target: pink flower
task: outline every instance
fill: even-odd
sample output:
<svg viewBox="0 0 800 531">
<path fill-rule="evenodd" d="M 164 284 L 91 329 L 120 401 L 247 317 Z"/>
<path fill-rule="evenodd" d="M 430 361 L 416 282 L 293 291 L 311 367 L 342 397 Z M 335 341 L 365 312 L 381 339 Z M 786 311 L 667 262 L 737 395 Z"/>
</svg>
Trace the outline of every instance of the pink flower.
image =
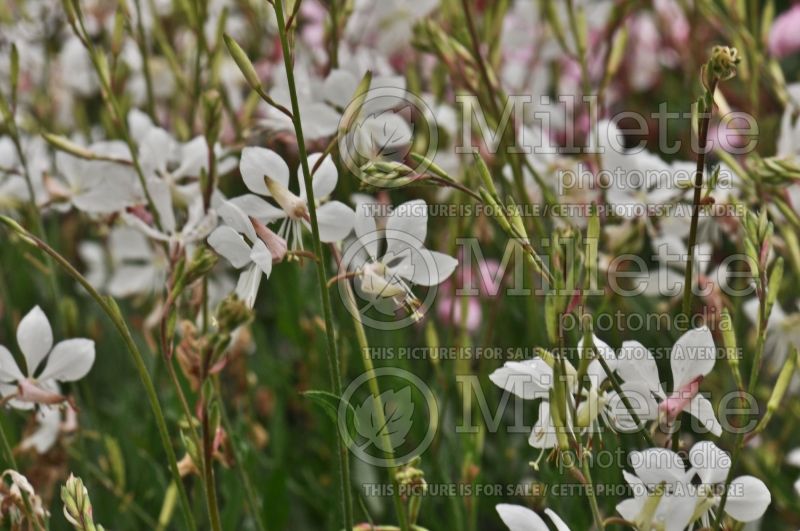
<svg viewBox="0 0 800 531">
<path fill-rule="evenodd" d="M 796 4 L 774 20 L 769 37 L 769 49 L 772 55 L 779 58 L 785 57 L 794 53 L 800 50 L 800 16 L 800 4 Z"/>
<path fill-rule="evenodd" d="M 440 288 L 440 297 L 437 304 L 437 315 L 443 321 L 455 326 L 463 326 L 472 333 L 479 329 L 482 321 L 482 312 L 480 299 L 494 297 L 499 293 L 501 278 L 499 274 L 500 270 L 500 265 L 498 261 L 493 259 L 481 260 L 473 268 L 460 266 L 456 271 L 453 281 L 447 280 Z M 468 299 L 466 305 L 466 315 L 462 314 L 464 310 L 463 297 Z M 459 262 L 469 266 L 470 260 L 464 261 L 460 259 Z M 455 282 L 456 289 L 454 290 L 452 282 Z M 461 251 L 458 256 L 463 257 Z"/>
</svg>

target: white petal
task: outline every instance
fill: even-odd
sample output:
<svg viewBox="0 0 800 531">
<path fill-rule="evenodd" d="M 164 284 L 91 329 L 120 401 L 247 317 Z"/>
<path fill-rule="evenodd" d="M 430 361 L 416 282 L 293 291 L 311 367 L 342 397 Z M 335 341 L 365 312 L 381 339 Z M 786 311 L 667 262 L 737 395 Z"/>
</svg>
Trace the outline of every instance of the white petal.
<svg viewBox="0 0 800 531">
<path fill-rule="evenodd" d="M 239 208 L 247 215 L 255 218 L 263 222 L 269 222 L 286 217 L 286 213 L 283 209 L 276 207 L 257 196 L 253 194 L 245 194 L 245 195 L 230 199 L 229 202 L 235 205 Z"/>
<path fill-rule="evenodd" d="M 160 220 L 162 230 L 169 235 L 175 231 L 176 223 L 172 201 L 172 197 L 169 185 L 164 181 L 160 179 L 150 179 L 147 183 L 147 187 Z"/>
<path fill-rule="evenodd" d="M 350 104 L 351 100 L 355 95 L 355 91 L 358 85 L 358 81 L 353 74 L 345 70 L 339 69 L 333 69 L 323 82 L 322 93 L 326 100 L 334 105 L 344 109 Z"/>
<path fill-rule="evenodd" d="M 548 508 L 546 508 L 544 512 L 551 520 L 557 531 L 570 531 L 570 529 L 567 525 L 555 512 Z"/>
<path fill-rule="evenodd" d="M 51 379 L 64 382 L 74 381 L 82 378 L 90 371 L 95 359 L 95 343 L 89 339 L 77 338 L 61 341 L 53 348 L 46 365 L 39 379 L 43 381 Z"/>
<path fill-rule="evenodd" d="M 505 363 L 503 367 L 496 369 L 488 378 L 499 387 L 521 398 L 531 400 L 537 398 L 548 398 L 549 390 L 552 385 L 553 371 L 542 358 L 535 358 L 519 362 L 510 361 Z"/>
<path fill-rule="evenodd" d="M 800 467 L 800 448 L 795 448 L 787 454 L 786 459 L 786 463 L 796 467 Z"/>
<path fill-rule="evenodd" d="M 554 448 L 557 444 L 556 428 L 553 424 L 550 414 L 550 405 L 548 401 L 542 400 L 539 405 L 539 415 L 528 440 L 529 445 L 538 449 L 547 449 Z"/>
<path fill-rule="evenodd" d="M 393 210 L 387 221 L 386 232 L 387 247 L 386 254 L 399 253 L 408 246 L 419 248 L 423 245 L 427 231 L 427 205 L 424 200 L 414 200 L 402 204 Z"/>
<path fill-rule="evenodd" d="M 771 501 L 771 495 L 766 485 L 759 479 L 749 475 L 736 478 L 731 482 L 729 489 L 728 501 L 725 507 L 725 512 L 737 521 L 744 522 L 750 522 L 759 519 L 765 512 Z"/>
<path fill-rule="evenodd" d="M 544 521 L 533 511 L 525 507 L 519 505 L 505 504 L 497 504 L 496 509 L 502 520 L 510 531 L 548 531 L 548 527 Z"/>
<path fill-rule="evenodd" d="M 338 201 L 332 201 L 323 205 L 317 209 L 317 217 L 320 236 L 321 241 L 327 243 L 337 242 L 341 241 L 345 238 L 352 232 L 355 221 L 355 212 L 344 204 Z"/>
<path fill-rule="evenodd" d="M 369 211 L 370 204 L 365 203 L 356 204 L 354 228 L 358 241 L 354 244 L 365 249 L 369 255 L 373 260 L 377 258 L 379 236 L 374 218 Z"/>
<path fill-rule="evenodd" d="M 721 425 L 717 419 L 714 411 L 713 406 L 709 400 L 700 394 L 697 394 L 691 401 L 686 409 L 688 413 L 700 421 L 702 427 L 700 432 L 709 432 L 718 437 L 722 435 L 722 429 Z"/>
<path fill-rule="evenodd" d="M 151 177 L 153 172 L 158 171 L 165 171 L 170 161 L 177 149 L 177 143 L 168 132 L 158 127 L 154 127 L 147 131 L 139 146 L 139 157 L 142 162 L 144 172 L 150 173 L 145 177 Z"/>
<path fill-rule="evenodd" d="M 24 378 L 24 376 L 20 370 L 10 351 L 0 344 L 0 381 L 5 382 L 15 382 Z"/>
<path fill-rule="evenodd" d="M 289 170 L 287 165 L 277 153 L 268 149 L 259 147 L 245 147 L 242 151 L 239 168 L 243 179 L 248 189 L 254 193 L 266 196 L 271 196 L 264 180 L 266 175 L 288 189 L 289 182 Z"/>
<path fill-rule="evenodd" d="M 730 467 L 731 461 L 729 454 L 718 447 L 711 441 L 702 441 L 693 445 L 689 453 L 689 460 L 692 465 L 693 469 L 698 475 L 702 483 L 711 485 L 725 482 Z"/>
<path fill-rule="evenodd" d="M 312 179 L 312 183 L 315 199 L 318 201 L 329 196 L 335 189 L 338 179 L 338 173 L 335 165 L 331 157 L 327 156 L 320 165 Z M 309 155 L 308 160 L 309 168 L 312 169 L 322 155 L 322 153 L 316 153 Z M 301 186 L 301 196 L 305 197 L 305 187 L 304 180 L 300 178 Z"/>
<path fill-rule="evenodd" d="M 639 479 L 650 488 L 656 488 L 662 481 L 670 485 L 685 481 L 686 475 L 684 462 L 678 454 L 666 448 L 652 448 L 642 451 L 634 451 L 629 454 L 629 461 Z"/>
<path fill-rule="evenodd" d="M 714 342 L 709 329 L 705 326 L 691 330 L 681 336 L 672 348 L 670 355 L 670 361 L 673 377 L 673 389 L 677 391 L 699 376 L 705 376 L 713 369 L 716 359 L 716 352 Z"/>
<path fill-rule="evenodd" d="M 20 448 L 24 450 L 34 448 L 40 454 L 47 452 L 55 443 L 60 432 L 61 424 L 61 414 L 57 407 L 42 407 L 36 416 L 39 423 L 38 428 L 30 435 L 20 442 Z"/>
<path fill-rule="evenodd" d="M 247 237 L 251 242 L 257 239 L 255 229 L 247 214 L 233 202 L 228 201 L 224 203 L 217 209 L 219 215 L 225 223 L 239 233 Z"/>
<path fill-rule="evenodd" d="M 254 264 L 242 272 L 238 280 L 235 292 L 238 298 L 244 302 L 248 308 L 253 308 L 258 292 L 262 276 L 262 271 Z"/>
<path fill-rule="evenodd" d="M 269 278 L 272 268 L 272 255 L 269 249 L 263 241 L 257 238 L 250 253 L 250 258 L 258 267 L 261 272 Z"/>
<path fill-rule="evenodd" d="M 613 349 L 606 343 L 593 334 L 593 341 L 595 352 L 592 356 L 600 355 L 607 363 L 608 368 L 612 372 L 617 368 L 617 359 Z M 587 373 L 593 386 L 599 386 L 607 377 L 606 372 L 602 365 L 597 359 L 593 359 L 588 368 Z M 583 356 L 583 337 L 578 341 L 578 352 Z"/>
<path fill-rule="evenodd" d="M 50 351 L 53 345 L 53 333 L 49 321 L 39 306 L 35 306 L 20 322 L 17 329 L 17 341 L 21 351 L 26 360 L 27 372 L 29 376 L 33 375 L 42 361 Z"/>
<path fill-rule="evenodd" d="M 154 288 L 158 273 L 154 266 L 148 265 L 143 266 L 135 265 L 123 266 L 117 268 L 109 281 L 107 288 L 109 294 L 115 297 L 125 297 L 140 293 L 145 293 L 150 291 Z"/>
<path fill-rule="evenodd" d="M 445 254 L 425 249 L 408 249 L 406 252 L 411 260 L 403 260 L 403 266 L 397 269 L 398 274 L 416 284 L 424 286 L 434 286 L 438 285 L 448 278 L 455 270 L 458 264 L 456 259 Z"/>
<path fill-rule="evenodd" d="M 622 346 L 617 356 L 618 360 L 617 369 L 619 375 L 625 382 L 640 382 L 645 383 L 647 387 L 655 392 L 661 389 L 660 381 L 657 366 L 652 354 L 649 350 L 640 343 L 636 341 L 625 341 Z"/>
<path fill-rule="evenodd" d="M 251 262 L 250 257 L 251 250 L 238 232 L 229 226 L 224 225 L 217 228 L 212 232 L 207 241 L 215 251 L 227 259 L 235 268 L 239 269 L 245 266 Z"/>
</svg>

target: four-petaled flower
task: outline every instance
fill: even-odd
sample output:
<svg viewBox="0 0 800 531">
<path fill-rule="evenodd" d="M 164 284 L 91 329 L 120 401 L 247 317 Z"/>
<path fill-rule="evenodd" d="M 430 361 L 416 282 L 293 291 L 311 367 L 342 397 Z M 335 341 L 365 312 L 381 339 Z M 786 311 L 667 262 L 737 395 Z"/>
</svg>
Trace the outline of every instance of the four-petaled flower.
<svg viewBox="0 0 800 531">
<path fill-rule="evenodd" d="M 310 217 L 306 192 L 302 172 L 298 170 L 299 190 L 297 194 L 289 190 L 290 172 L 288 166 L 278 154 L 266 148 L 254 147 L 245 147 L 242 152 L 240 163 L 240 171 L 246 186 L 252 193 L 230 200 L 246 214 L 264 223 L 268 223 L 283 220 L 277 234 L 290 243 L 293 250 L 303 248 L 301 225 L 310 226 Z M 336 167 L 330 157 L 326 157 L 313 174 L 312 184 L 315 201 L 320 204 L 316 208 L 320 240 L 327 243 L 341 241 L 353 230 L 353 211 L 340 201 L 324 201 L 335 189 L 338 179 Z M 308 157 L 309 168 L 312 172 L 322 154 L 316 153 Z M 275 206 L 258 196 L 271 197 L 279 206 Z"/>
<path fill-rule="evenodd" d="M 41 309 L 36 305 L 20 322 L 17 329 L 17 343 L 25 360 L 26 372 L 22 371 L 7 348 L 0 344 L 0 394 L 8 400 L 10 406 L 20 409 L 30 409 L 36 404 L 53 404 L 62 402 L 65 398 L 60 395 L 59 382 L 71 382 L 83 378 L 92 367 L 95 357 L 95 346 L 92 340 L 81 338 L 64 340 L 53 346 L 53 334 L 49 321 Z M 40 373 L 38 369 L 46 357 L 47 361 Z"/>
</svg>

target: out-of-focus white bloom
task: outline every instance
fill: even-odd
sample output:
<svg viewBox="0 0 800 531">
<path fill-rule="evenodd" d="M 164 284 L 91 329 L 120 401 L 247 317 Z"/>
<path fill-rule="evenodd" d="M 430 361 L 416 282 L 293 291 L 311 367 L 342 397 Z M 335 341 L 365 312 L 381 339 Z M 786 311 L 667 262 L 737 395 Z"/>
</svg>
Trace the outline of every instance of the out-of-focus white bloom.
<svg viewBox="0 0 800 531">
<path fill-rule="evenodd" d="M 77 36 L 69 35 L 63 43 L 59 55 L 60 78 L 64 85 L 79 96 L 84 97 L 96 95 L 101 87 L 89 54 Z"/>
<path fill-rule="evenodd" d="M 797 310 L 791 313 L 785 311 L 777 301 L 773 306 L 767 323 L 765 347 L 765 351 L 771 358 L 770 362 L 774 369 L 782 367 L 792 348 L 800 349 L 800 305 L 798 305 Z M 754 324 L 758 322 L 759 316 L 759 302 L 756 297 L 745 302 L 743 306 L 744 313 Z"/>
<path fill-rule="evenodd" d="M 14 396 L 8 401 L 11 406 L 21 409 L 31 409 L 36 403 L 51 404 L 62 402 L 63 398 L 59 393 L 58 382 L 71 382 L 83 378 L 92 367 L 95 357 L 95 346 L 92 340 L 80 338 L 65 340 L 53 346 L 53 334 L 49 321 L 40 308 L 36 305 L 20 322 L 17 329 L 17 343 L 25 360 L 26 370 L 24 374 L 7 348 L 0 345 L 0 393 L 5 397 Z M 46 357 L 47 362 L 41 372 L 37 371 Z"/>
<path fill-rule="evenodd" d="M 408 46 L 411 41 L 413 26 L 430 13 L 438 6 L 440 0 L 416 0 L 410 2 L 406 0 L 386 0 L 379 2 L 375 2 L 368 0 L 356 0 L 353 7 L 353 11 L 348 19 L 344 37 L 347 41 L 374 48 L 384 56 L 388 56 L 402 48 Z"/>
<path fill-rule="evenodd" d="M 136 176 L 131 166 L 122 163 L 98 160 L 86 160 L 59 150 L 56 154 L 56 169 L 63 179 L 48 181 L 48 190 L 56 208 L 63 210 L 71 204 L 79 210 L 92 214 L 109 214 L 117 212 L 135 203 L 137 191 Z M 99 156 L 108 157 L 122 161 L 130 161 L 130 153 L 126 144 L 121 141 L 109 141 L 92 144 L 85 149 Z"/>
<path fill-rule="evenodd" d="M 632 404 L 638 404 L 634 408 L 642 420 L 655 420 L 660 418 L 671 424 L 684 410 L 701 422 L 702 427 L 717 436 L 721 436 L 722 428 L 716 417 L 711 402 L 699 393 L 700 384 L 706 375 L 714 368 L 717 352 L 710 330 L 706 326 L 685 332 L 677 341 L 670 352 L 670 362 L 673 386 L 671 394 L 667 394 L 661 385 L 656 363 L 651 352 L 638 341 L 626 341 L 618 355 L 618 371 L 624 382 L 621 386 L 622 391 Z"/>
<path fill-rule="evenodd" d="M 257 228 L 244 212 L 232 202 L 226 202 L 219 209 L 219 214 L 225 223 L 216 228 L 208 238 L 208 242 L 215 251 L 224 257 L 237 269 L 242 270 L 236 289 L 236 295 L 251 308 L 253 308 L 263 274 L 269 277 L 272 270 L 273 261 L 281 261 L 286 253 L 286 242 L 261 225 Z"/>
<path fill-rule="evenodd" d="M 20 442 L 19 447 L 22 451 L 32 449 L 41 454 L 45 453 L 52 448 L 61 434 L 75 431 L 77 427 L 77 412 L 68 402 L 60 406 L 41 405 L 36 415 L 37 428 Z"/>
<path fill-rule="evenodd" d="M 277 234 L 291 243 L 291 248 L 295 250 L 303 247 L 300 225 L 310 226 L 310 221 L 305 183 L 300 170 L 298 170 L 299 193 L 295 194 L 289 190 L 290 175 L 288 166 L 278 154 L 268 149 L 257 147 L 246 147 L 242 152 L 240 163 L 240 172 L 247 188 L 256 195 L 250 194 L 230 200 L 247 215 L 266 223 L 283 220 Z M 352 231 L 354 214 L 350 208 L 338 201 L 325 201 L 334 191 L 339 176 L 331 158 L 325 158 L 311 179 L 315 199 L 318 204 L 316 211 L 321 241 L 328 243 L 341 241 Z M 308 157 L 308 167 L 312 170 L 322 155 L 316 152 Z M 272 197 L 280 208 L 274 206 L 257 196 Z"/>
<path fill-rule="evenodd" d="M 519 505 L 507 504 L 499 504 L 495 507 L 504 524 L 508 527 L 509 531 L 548 531 L 550 529 L 544 520 L 536 513 L 530 509 Z M 570 531 L 570 529 L 562 519 L 553 511 L 547 507 L 544 511 L 557 531 Z"/>
<path fill-rule="evenodd" d="M 296 62 L 294 68 L 294 75 L 299 107 L 301 111 L 301 123 L 305 140 L 312 140 L 329 136 L 336 132 L 341 114 L 328 102 L 331 97 L 342 96 L 334 92 L 338 89 L 328 81 L 334 73 L 324 81 L 316 77 L 307 65 L 301 62 Z M 274 77 L 273 86 L 269 94 L 274 101 L 288 109 L 292 108 L 286 72 L 282 65 L 278 65 L 272 70 Z M 295 130 L 292 121 L 284 114 L 271 106 L 266 106 L 266 120 L 262 123 L 268 130 L 291 131 Z M 351 97 L 352 93 L 344 96 Z"/>
<path fill-rule="evenodd" d="M 30 201 L 30 195 L 25 176 L 25 169 L 10 137 L 0 137 L 0 210 L 13 210 L 18 208 L 21 203 Z M 27 165 L 27 169 L 30 176 L 37 205 L 43 204 L 47 200 L 43 182 L 43 175 L 51 170 L 47 151 L 47 146 L 41 137 L 33 137 L 23 136 L 20 142 Z"/>
<path fill-rule="evenodd" d="M 625 218 L 647 218 L 650 214 L 647 209 L 664 205 L 683 196 L 694 174 L 696 164 L 692 162 L 665 163 L 660 157 L 643 149 L 625 149 L 622 135 L 615 123 L 603 119 L 597 126 L 597 137 L 593 137 L 592 147 L 601 149 L 602 177 L 609 180 L 608 184 L 604 183 L 608 203 L 614 206 L 616 215 Z"/>
<path fill-rule="evenodd" d="M 177 228 L 176 214 L 174 210 L 172 196 L 168 185 L 164 180 L 151 179 L 147 184 L 161 223 L 160 229 L 153 225 L 145 222 L 141 217 L 127 212 L 122 212 L 122 218 L 130 225 L 156 241 L 168 242 L 171 250 L 181 249 L 188 254 L 192 253 L 196 243 L 205 239 L 217 224 L 217 217 L 212 208 L 205 212 L 202 197 L 196 197 L 188 207 L 186 217 L 180 229 Z"/>
<path fill-rule="evenodd" d="M 208 172 L 209 155 L 207 142 L 203 136 L 197 136 L 185 143 L 180 143 L 166 130 L 153 124 L 149 117 L 140 111 L 133 109 L 128 115 L 128 125 L 132 135 L 138 146 L 138 154 L 143 173 L 147 179 L 158 178 L 166 182 L 176 199 L 188 204 L 201 194 L 199 179 L 202 172 Z M 214 154 L 218 161 L 217 173 L 222 175 L 234 168 L 236 162 L 232 159 L 226 159 L 220 145 L 214 145 Z M 215 190 L 215 202 L 220 200 Z"/>
<path fill-rule="evenodd" d="M 111 232 L 108 239 L 108 248 L 111 259 L 113 272 L 105 291 L 115 297 L 127 297 L 135 295 L 149 295 L 162 289 L 166 280 L 169 262 L 161 247 L 151 245 L 143 233 L 131 227 L 123 226 L 117 226 Z"/>
</svg>

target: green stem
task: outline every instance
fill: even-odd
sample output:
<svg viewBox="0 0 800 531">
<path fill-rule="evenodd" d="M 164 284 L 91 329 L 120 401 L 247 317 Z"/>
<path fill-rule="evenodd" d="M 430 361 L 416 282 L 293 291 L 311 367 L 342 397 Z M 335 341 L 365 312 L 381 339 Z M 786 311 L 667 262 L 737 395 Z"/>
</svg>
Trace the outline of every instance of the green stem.
<svg viewBox="0 0 800 531">
<path fill-rule="evenodd" d="M 146 394 L 155 419 L 163 447 L 167 456 L 171 473 L 179 491 L 182 508 L 188 529 L 194 530 L 198 529 L 192 513 L 191 506 L 178 469 L 176 456 L 172 446 L 164 415 L 154 386 L 141 353 L 138 348 L 114 298 L 101 296 L 92 285 L 62 256 L 43 241 L 11 219 L 0 215 L 0 221 L 31 245 L 37 247 L 48 255 L 67 273 L 80 284 L 96 302 L 113 323 L 124 342 L 128 351 L 132 358 L 139 377 L 145 389 Z"/>
<path fill-rule="evenodd" d="M 204 456 L 203 460 L 204 480 L 206 486 L 205 491 L 211 527 L 214 531 L 222 531 L 222 527 L 220 519 L 213 465 L 213 442 L 214 434 L 211 433 L 211 427 L 209 423 L 209 412 L 207 406 L 202 419 L 202 431 Z M 206 404 L 210 399 L 206 396 Z"/>
<path fill-rule="evenodd" d="M 248 474 L 244 467 L 242 459 L 235 443 L 230 445 L 234 462 L 234 467 L 241 480 L 245 493 L 247 504 L 251 511 L 256 527 L 260 531 L 267 531 L 261 516 L 261 508 L 256 497 Z M 220 415 L 223 426 L 229 437 L 233 437 L 233 427 L 224 404 L 220 404 Z M 220 394 L 219 383 L 219 378 L 215 377 L 215 385 L 217 389 L 217 394 Z"/>
<path fill-rule="evenodd" d="M 309 167 L 301 120 L 290 47 L 288 41 L 284 17 L 283 0 L 275 0 L 274 4 L 291 102 L 293 123 L 297 139 L 298 151 L 307 197 L 314 252 L 318 259 L 316 266 L 319 287 L 323 308 L 327 341 L 327 351 L 331 383 L 335 395 L 341 396 L 342 384 L 338 358 L 330 296 L 326 287 L 327 277 L 322 245 L 320 238 L 311 172 Z M 340 477 L 340 486 L 343 509 L 344 528 L 348 530 L 353 528 L 353 512 L 350 488 L 350 476 L 348 455 L 341 438 L 337 437 Z"/>
<path fill-rule="evenodd" d="M 760 270 L 761 288 L 759 295 L 759 317 L 757 325 L 757 341 L 751 374 L 748 384 L 748 395 L 753 396 L 755 389 L 765 345 L 768 317 L 766 308 L 767 288 L 766 272 Z M 716 514 L 716 518 L 711 527 L 715 531 L 720 528 L 723 518 L 724 510 L 727 502 L 729 487 L 732 481 L 735 468 L 745 443 L 745 434 L 740 425 L 738 434 L 737 434 L 730 466 Z M 741 419 L 745 419 L 746 413 L 743 413 Z"/>
<path fill-rule="evenodd" d="M 380 426 L 386 425 L 384 410 L 380 387 L 376 376 L 372 359 L 369 353 L 369 346 L 366 334 L 349 280 L 342 280 L 345 287 L 345 302 L 352 316 L 356 337 L 364 367 L 370 392 L 375 404 L 376 424 Z M 409 529 L 408 515 L 399 493 L 399 485 L 396 478 L 398 468 L 395 461 L 391 441 L 387 430 L 381 430 L 381 436 L 383 440 L 383 447 L 387 455 L 388 473 L 393 485 L 393 499 L 396 515 L 401 529 L 405 531 Z M 338 251 L 334 251 L 338 263 L 340 259 Z"/>
<path fill-rule="evenodd" d="M 3 449 L 7 455 L 9 465 L 13 469 L 17 470 L 17 464 L 14 456 L 13 451 L 10 445 L 4 429 L 0 421 L 0 441 L 2 444 Z"/>
<path fill-rule="evenodd" d="M 589 499 L 591 511 L 596 524 L 599 530 L 604 530 L 605 526 L 604 521 L 600 512 L 596 496 L 594 490 L 594 486 L 588 461 L 585 456 L 581 456 L 582 466 L 582 471 L 587 483 L 587 495 Z"/>
</svg>

